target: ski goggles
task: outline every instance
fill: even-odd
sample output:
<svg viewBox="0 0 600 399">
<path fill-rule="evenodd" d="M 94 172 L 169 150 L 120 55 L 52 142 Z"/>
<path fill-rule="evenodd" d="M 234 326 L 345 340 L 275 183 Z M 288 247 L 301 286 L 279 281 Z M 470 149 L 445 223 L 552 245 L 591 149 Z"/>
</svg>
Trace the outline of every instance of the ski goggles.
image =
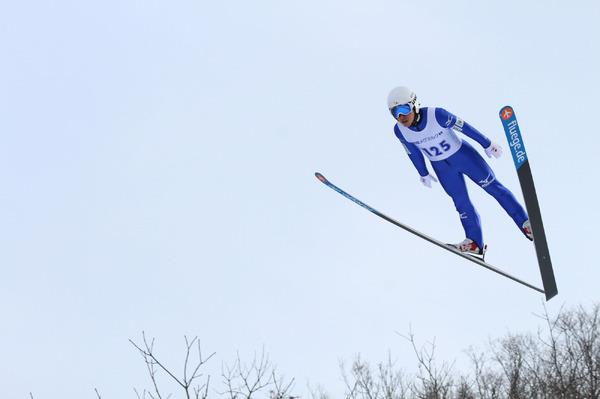
<svg viewBox="0 0 600 399">
<path fill-rule="evenodd" d="M 412 104 L 403 104 L 394 107 L 390 109 L 392 116 L 396 119 L 401 115 L 408 115 L 412 110 Z"/>
</svg>

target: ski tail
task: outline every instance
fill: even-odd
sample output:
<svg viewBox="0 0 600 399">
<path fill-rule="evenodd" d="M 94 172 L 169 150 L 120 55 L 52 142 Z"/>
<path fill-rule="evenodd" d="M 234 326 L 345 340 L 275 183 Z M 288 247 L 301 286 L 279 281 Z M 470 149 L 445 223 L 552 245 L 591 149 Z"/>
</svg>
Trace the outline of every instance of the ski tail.
<svg viewBox="0 0 600 399">
<path fill-rule="evenodd" d="M 523 194 L 524 199 L 531 225 L 534 238 L 534 243 L 542 280 L 547 301 L 558 294 L 558 292 L 544 228 L 537 196 L 529 162 L 517 120 L 513 108 L 509 106 L 505 106 L 500 111 L 500 116 L 509 145 Z"/>
</svg>

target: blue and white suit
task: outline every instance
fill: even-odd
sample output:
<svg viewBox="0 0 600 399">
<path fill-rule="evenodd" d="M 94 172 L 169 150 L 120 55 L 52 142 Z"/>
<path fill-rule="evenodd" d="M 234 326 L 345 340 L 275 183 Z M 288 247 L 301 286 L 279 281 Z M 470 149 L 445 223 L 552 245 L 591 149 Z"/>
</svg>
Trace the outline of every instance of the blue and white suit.
<svg viewBox="0 0 600 399">
<path fill-rule="evenodd" d="M 480 154 L 467 142 L 458 137 L 456 133 L 459 132 L 474 140 L 485 148 L 490 147 L 491 141 L 469 124 L 442 108 L 426 108 L 421 108 L 421 119 L 416 126 L 405 127 L 398 122 L 394 128 L 395 134 L 404 146 L 410 159 L 421 176 L 429 175 L 424 155 L 428 158 L 444 190 L 453 200 L 467 237 L 473 240 L 482 249 L 484 244 L 480 218 L 469 197 L 465 180 L 465 175 L 495 198 L 522 231 L 523 224 L 528 218 L 526 211 L 516 199 L 512 192 L 499 182 L 492 170 Z"/>
</svg>

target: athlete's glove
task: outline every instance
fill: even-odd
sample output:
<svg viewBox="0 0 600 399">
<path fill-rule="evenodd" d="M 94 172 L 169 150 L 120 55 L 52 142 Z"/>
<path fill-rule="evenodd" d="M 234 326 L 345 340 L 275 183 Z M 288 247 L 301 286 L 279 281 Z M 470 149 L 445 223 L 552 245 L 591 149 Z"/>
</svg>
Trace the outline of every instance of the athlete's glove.
<svg viewBox="0 0 600 399">
<path fill-rule="evenodd" d="M 435 182 L 439 181 L 435 178 L 435 177 L 430 174 L 429 174 L 425 176 L 420 176 L 420 179 L 422 183 L 426 186 L 430 188 L 432 188 L 432 181 Z"/>
<path fill-rule="evenodd" d="M 489 147 L 485 148 L 485 152 L 489 159 L 492 155 L 496 158 L 499 158 L 502 154 L 502 149 L 500 145 L 492 141 Z"/>
</svg>

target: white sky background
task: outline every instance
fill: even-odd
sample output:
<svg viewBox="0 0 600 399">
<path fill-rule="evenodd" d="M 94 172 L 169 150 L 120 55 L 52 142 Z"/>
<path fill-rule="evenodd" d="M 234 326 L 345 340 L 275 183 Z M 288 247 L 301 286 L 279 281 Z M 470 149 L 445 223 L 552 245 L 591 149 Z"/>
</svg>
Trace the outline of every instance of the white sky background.
<svg viewBox="0 0 600 399">
<path fill-rule="evenodd" d="M 427 190 L 395 137 L 385 98 L 392 87 L 405 84 L 416 91 L 423 106 L 444 106 L 505 147 L 503 158 L 489 160 L 499 179 L 523 199 L 498 113 L 505 104 L 515 108 L 531 163 L 560 294 L 546 305 L 552 315 L 562 306 L 589 306 L 598 300 L 599 267 L 595 249 L 598 237 L 596 158 L 600 6 L 598 2 L 520 1 L 425 2 L 413 1 L 60 1 L 23 1 L 3 1 L 0 19 L 0 139 L 0 194 L 2 234 L 0 238 L 0 397 L 71 398 L 94 397 L 96 387 L 105 399 L 135 397 L 133 390 L 152 387 L 142 360 L 128 340 L 140 341 L 142 332 L 156 339 L 157 353 L 178 372 L 184 356 L 184 335 L 200 337 L 205 353 L 218 352 L 207 368 L 214 390 L 222 390 L 219 380 L 222 362 L 233 363 L 237 351 L 245 361 L 264 348 L 283 375 L 297 380 L 295 393 L 307 397 L 307 381 L 339 396 L 343 391 L 338 361 L 351 359 L 358 353 L 373 364 L 386 359 L 389 352 L 407 372 L 417 370 L 410 345 L 397 334 L 413 331 L 419 343 L 436 339 L 438 361 L 456 361 L 462 372 L 468 363 L 463 350 L 511 332 L 536 332 L 544 296 L 448 253 L 381 220 L 324 186 L 313 175 L 317 172 L 373 207 L 443 241 L 457 242 L 465 238 L 452 202 L 439 185 Z M 534 249 L 494 200 L 471 183 L 471 196 L 482 218 L 490 263 L 541 287 Z"/>
</svg>

